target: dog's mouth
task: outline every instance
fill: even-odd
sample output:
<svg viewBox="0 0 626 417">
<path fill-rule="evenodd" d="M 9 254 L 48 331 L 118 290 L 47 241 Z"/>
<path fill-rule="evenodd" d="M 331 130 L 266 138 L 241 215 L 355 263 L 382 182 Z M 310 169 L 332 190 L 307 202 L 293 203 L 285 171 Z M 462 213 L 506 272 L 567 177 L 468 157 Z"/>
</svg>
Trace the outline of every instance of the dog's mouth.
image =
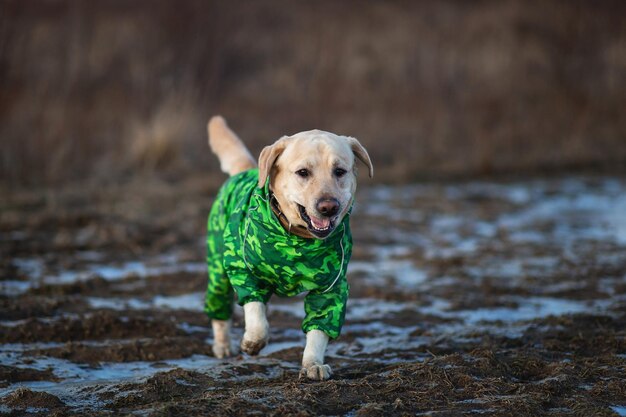
<svg viewBox="0 0 626 417">
<path fill-rule="evenodd" d="M 315 217 L 308 214 L 304 206 L 298 204 L 299 213 L 301 217 L 307 225 L 307 229 L 315 236 L 319 238 L 325 238 L 334 230 L 337 217 L 329 218 L 328 217 L 320 218 Z"/>
</svg>

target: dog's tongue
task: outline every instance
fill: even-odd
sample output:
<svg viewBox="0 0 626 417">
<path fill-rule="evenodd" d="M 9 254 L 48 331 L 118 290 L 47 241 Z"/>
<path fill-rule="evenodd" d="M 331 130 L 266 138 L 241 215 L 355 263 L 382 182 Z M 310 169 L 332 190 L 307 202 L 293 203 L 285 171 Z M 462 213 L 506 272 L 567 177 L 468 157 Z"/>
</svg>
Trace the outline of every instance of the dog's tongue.
<svg viewBox="0 0 626 417">
<path fill-rule="evenodd" d="M 310 216 L 311 222 L 313 226 L 317 229 L 325 229 L 329 227 L 330 225 L 330 219 L 328 218 L 318 219 L 312 216 Z"/>
</svg>

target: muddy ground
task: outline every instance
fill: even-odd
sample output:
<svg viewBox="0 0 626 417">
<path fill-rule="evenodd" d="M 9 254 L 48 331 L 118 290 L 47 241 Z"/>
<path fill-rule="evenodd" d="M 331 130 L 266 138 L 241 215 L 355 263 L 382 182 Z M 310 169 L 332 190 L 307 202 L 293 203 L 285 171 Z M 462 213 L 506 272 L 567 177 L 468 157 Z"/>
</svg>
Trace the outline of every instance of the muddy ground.
<svg viewBox="0 0 626 417">
<path fill-rule="evenodd" d="M 282 415 L 522 415 L 626 415 L 626 179 L 601 177 L 565 177 L 561 178 L 369 187 L 360 190 L 352 221 L 356 248 L 349 271 L 351 293 L 346 323 L 340 338 L 329 345 L 328 360 L 335 374 L 328 382 L 310 382 L 297 379 L 304 340 L 298 326 L 303 315 L 302 299 L 273 299 L 270 304 L 271 344 L 256 358 L 240 355 L 227 361 L 212 357 L 210 325 L 201 308 L 205 281 L 203 232 L 215 185 L 196 180 L 174 186 L 153 183 L 101 188 L 75 187 L 56 193 L 22 192 L 8 194 L 0 203 L 0 415 L 18 416 L 109 415 L 157 416 Z M 236 335 L 241 337 L 241 310 L 236 311 Z"/>
</svg>

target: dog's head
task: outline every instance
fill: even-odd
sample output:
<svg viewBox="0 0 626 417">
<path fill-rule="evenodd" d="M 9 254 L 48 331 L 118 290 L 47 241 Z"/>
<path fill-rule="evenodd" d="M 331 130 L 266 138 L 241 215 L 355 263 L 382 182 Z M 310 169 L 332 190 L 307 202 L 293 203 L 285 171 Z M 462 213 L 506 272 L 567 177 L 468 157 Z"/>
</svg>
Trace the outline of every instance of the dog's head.
<svg viewBox="0 0 626 417">
<path fill-rule="evenodd" d="M 272 145 L 265 147 L 259 156 L 259 187 L 263 187 L 270 177 L 270 188 L 274 194 L 280 208 L 290 225 L 305 227 L 312 236 L 321 239 L 326 238 L 342 220 L 350 208 L 356 188 L 356 170 L 355 157 L 366 164 L 369 170 L 369 176 L 373 177 L 373 167 L 367 151 L 356 139 L 318 130 L 312 130 L 281 138 Z"/>
</svg>

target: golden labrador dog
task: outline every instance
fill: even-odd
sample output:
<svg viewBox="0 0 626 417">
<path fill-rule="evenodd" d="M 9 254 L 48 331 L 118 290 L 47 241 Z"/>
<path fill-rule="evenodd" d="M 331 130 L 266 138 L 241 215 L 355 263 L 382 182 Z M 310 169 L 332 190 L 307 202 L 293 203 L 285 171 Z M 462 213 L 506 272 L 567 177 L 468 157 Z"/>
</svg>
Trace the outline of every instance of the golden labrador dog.
<svg viewBox="0 0 626 417">
<path fill-rule="evenodd" d="M 348 288 L 345 276 L 352 245 L 349 227 L 349 213 L 353 203 L 357 180 L 356 158 L 367 165 L 370 177 L 374 175 L 372 163 L 366 150 L 356 139 L 319 130 L 307 131 L 284 137 L 262 150 L 257 163 L 240 139 L 230 129 L 222 117 L 216 115 L 208 123 L 209 146 L 219 158 L 221 169 L 231 177 L 222 188 L 210 213 L 208 247 L 209 285 L 205 310 L 211 319 L 214 333 L 214 354 L 219 358 L 230 356 L 234 352 L 230 337 L 232 298 L 235 293 L 244 309 L 245 331 L 240 346 L 243 352 L 255 355 L 266 345 L 269 337 L 269 327 L 266 315 L 266 303 L 271 295 L 288 296 L 307 291 L 303 329 L 306 334 L 306 346 L 303 355 L 301 377 L 317 380 L 329 379 L 332 370 L 323 361 L 329 338 L 337 337 L 344 319 Z"/>
</svg>

